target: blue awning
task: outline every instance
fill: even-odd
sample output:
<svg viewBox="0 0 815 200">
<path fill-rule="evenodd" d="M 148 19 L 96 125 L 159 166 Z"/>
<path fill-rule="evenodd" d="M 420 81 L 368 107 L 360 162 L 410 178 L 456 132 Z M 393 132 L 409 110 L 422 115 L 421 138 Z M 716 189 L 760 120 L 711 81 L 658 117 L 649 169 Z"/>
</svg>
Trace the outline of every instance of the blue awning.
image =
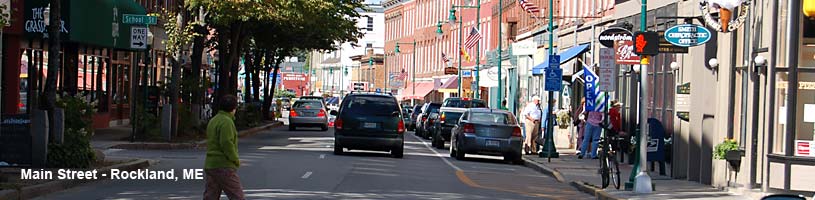
<svg viewBox="0 0 815 200">
<path fill-rule="evenodd" d="M 560 64 L 562 64 L 567 62 L 573 59 L 579 55 L 586 52 L 589 48 L 591 44 L 583 44 L 568 49 L 568 50 L 564 51 L 559 54 L 560 56 Z M 544 59 L 544 62 L 533 67 L 532 72 L 533 75 L 543 75 L 544 73 L 544 69 L 549 66 L 549 59 Z"/>
</svg>

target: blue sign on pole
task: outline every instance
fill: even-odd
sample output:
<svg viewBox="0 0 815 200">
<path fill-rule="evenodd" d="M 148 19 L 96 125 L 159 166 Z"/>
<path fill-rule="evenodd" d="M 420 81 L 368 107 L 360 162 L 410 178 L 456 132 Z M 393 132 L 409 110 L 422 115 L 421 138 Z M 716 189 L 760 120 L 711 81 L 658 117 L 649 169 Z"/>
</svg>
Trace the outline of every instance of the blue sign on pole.
<svg viewBox="0 0 815 200">
<path fill-rule="evenodd" d="M 471 77 L 472 75 L 472 71 L 470 70 L 463 70 L 461 71 L 462 73 L 462 77 Z"/>
<path fill-rule="evenodd" d="M 378 88 L 374 91 L 377 93 L 381 93 L 382 92 L 380 88 Z"/>
<path fill-rule="evenodd" d="M 559 68 L 560 62 L 560 55 L 549 55 L 549 66 L 544 70 L 545 80 L 545 85 L 544 87 L 545 91 L 560 91 L 562 87 L 562 69 Z"/>
<path fill-rule="evenodd" d="M 683 24 L 674 26 L 666 30 L 664 34 L 665 39 L 670 43 L 676 46 L 685 47 L 689 47 L 701 45 L 707 43 L 711 38 L 711 33 L 706 27 L 697 25 L 689 24 Z"/>
</svg>

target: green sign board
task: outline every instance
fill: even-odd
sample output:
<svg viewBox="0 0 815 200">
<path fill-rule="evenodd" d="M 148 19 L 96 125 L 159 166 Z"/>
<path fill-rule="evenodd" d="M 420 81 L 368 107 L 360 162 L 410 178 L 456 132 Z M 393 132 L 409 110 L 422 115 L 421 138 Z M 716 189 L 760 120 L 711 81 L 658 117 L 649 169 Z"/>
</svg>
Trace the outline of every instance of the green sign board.
<svg viewBox="0 0 815 200">
<path fill-rule="evenodd" d="M 157 18 L 153 16 L 143 15 L 124 14 L 123 16 L 122 14 L 122 23 L 127 24 L 138 24 L 153 25 L 157 23 Z"/>
<path fill-rule="evenodd" d="M 676 93 L 679 94 L 690 94 L 690 82 L 688 82 L 677 86 Z"/>
</svg>

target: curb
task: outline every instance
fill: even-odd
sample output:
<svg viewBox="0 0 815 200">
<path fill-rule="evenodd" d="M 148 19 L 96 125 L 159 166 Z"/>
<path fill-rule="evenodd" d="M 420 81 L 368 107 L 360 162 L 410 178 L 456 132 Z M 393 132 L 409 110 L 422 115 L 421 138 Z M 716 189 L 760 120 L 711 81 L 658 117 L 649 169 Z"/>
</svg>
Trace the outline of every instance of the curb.
<svg viewBox="0 0 815 200">
<path fill-rule="evenodd" d="M 13 191 L 12 196 L 17 198 L 5 198 L 9 196 L 0 196 L 0 199 L 29 199 L 75 187 L 87 183 L 103 180 L 109 180 L 107 179 L 97 179 L 95 180 L 58 180 L 52 181 L 42 184 L 24 187 L 17 191 Z M 103 172 L 107 173 L 112 169 L 119 169 L 128 171 L 137 169 L 141 169 L 151 166 L 150 161 L 144 159 L 140 159 L 131 162 L 119 164 L 99 169 L 97 169 L 100 173 Z M 4 190 L 0 195 L 6 195 Z"/>
<path fill-rule="evenodd" d="M 584 183 L 579 183 L 575 181 L 570 181 L 566 180 L 562 173 L 557 170 L 536 162 L 530 159 L 523 158 L 524 162 L 524 166 L 532 169 L 547 175 L 551 176 L 561 183 L 568 183 L 575 188 L 580 191 L 594 196 L 601 200 L 620 200 L 626 198 L 621 198 L 615 197 L 602 189 L 596 187 L 590 184 L 583 182 Z"/>
<path fill-rule="evenodd" d="M 595 196 L 599 200 L 622 200 L 626 198 L 621 198 L 615 197 L 610 194 L 602 189 L 596 187 L 590 184 L 583 182 L 584 183 L 579 183 L 575 181 L 571 181 L 570 184 L 571 185 L 581 191 L 585 193 L 591 194 Z"/>
<path fill-rule="evenodd" d="M 106 149 L 118 149 L 141 150 L 168 150 L 191 149 L 196 149 L 207 148 L 206 140 L 201 140 L 196 142 L 180 143 L 160 143 L 162 142 L 152 143 L 145 142 L 137 143 L 126 143 L 118 144 L 111 146 Z M 238 137 L 242 138 L 254 135 L 264 130 L 278 127 L 283 125 L 283 122 L 276 121 L 257 127 L 252 128 L 238 132 Z"/>
<path fill-rule="evenodd" d="M 562 183 L 566 183 L 567 181 L 562 174 L 562 173 L 556 170 L 544 165 L 538 163 L 532 160 L 525 158 L 523 158 L 524 162 L 524 166 L 531 168 L 537 171 L 548 175 L 553 177 L 558 181 Z"/>
</svg>

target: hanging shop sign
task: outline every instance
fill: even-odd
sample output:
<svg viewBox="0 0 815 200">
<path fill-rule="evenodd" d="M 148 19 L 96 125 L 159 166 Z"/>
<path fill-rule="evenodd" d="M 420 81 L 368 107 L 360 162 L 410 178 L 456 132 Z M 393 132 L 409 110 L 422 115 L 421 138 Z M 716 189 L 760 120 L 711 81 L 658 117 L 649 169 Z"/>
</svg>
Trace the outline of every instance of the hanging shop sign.
<svg viewBox="0 0 815 200">
<path fill-rule="evenodd" d="M 707 43 L 711 38 L 711 32 L 706 28 L 702 26 L 689 24 L 683 24 L 674 26 L 668 29 L 664 33 L 664 38 L 669 42 L 674 45 L 682 47 L 689 47 L 696 46 Z"/>
<path fill-rule="evenodd" d="M 444 70 L 444 74 L 447 75 L 457 75 L 458 73 L 458 68 L 454 67 L 445 67 Z"/>
<path fill-rule="evenodd" d="M 630 31 L 627 30 L 622 28 L 610 28 L 605 30 L 599 34 L 598 39 L 601 44 L 602 45 L 609 48 L 614 48 L 615 44 L 615 41 L 633 41 L 633 37 Z"/>
<path fill-rule="evenodd" d="M 634 53 L 634 48 L 633 41 L 627 40 L 621 40 L 615 42 L 614 46 L 615 52 L 615 60 L 616 64 L 629 65 L 635 65 L 640 64 L 640 57 Z"/>
<path fill-rule="evenodd" d="M 638 32 L 634 33 L 634 53 L 641 55 L 657 55 L 659 47 L 659 35 L 655 32 L 648 31 L 646 32 Z"/>
<path fill-rule="evenodd" d="M 689 121 L 690 98 L 690 82 L 689 82 L 676 86 L 675 104 L 675 108 L 676 112 L 678 118 L 684 121 Z"/>
<path fill-rule="evenodd" d="M 730 32 L 739 29 L 745 22 L 749 13 L 750 1 L 746 0 L 702 0 L 699 7 L 702 12 L 703 18 L 708 27 L 719 32 Z M 710 11 L 718 11 L 718 18 L 714 18 Z M 737 15 L 733 17 L 734 11 L 738 11 Z"/>
<path fill-rule="evenodd" d="M 518 42 L 512 44 L 511 49 L 513 49 L 512 54 L 512 55 L 516 56 L 533 55 L 537 52 L 537 43 L 533 40 L 526 40 Z"/>
</svg>

